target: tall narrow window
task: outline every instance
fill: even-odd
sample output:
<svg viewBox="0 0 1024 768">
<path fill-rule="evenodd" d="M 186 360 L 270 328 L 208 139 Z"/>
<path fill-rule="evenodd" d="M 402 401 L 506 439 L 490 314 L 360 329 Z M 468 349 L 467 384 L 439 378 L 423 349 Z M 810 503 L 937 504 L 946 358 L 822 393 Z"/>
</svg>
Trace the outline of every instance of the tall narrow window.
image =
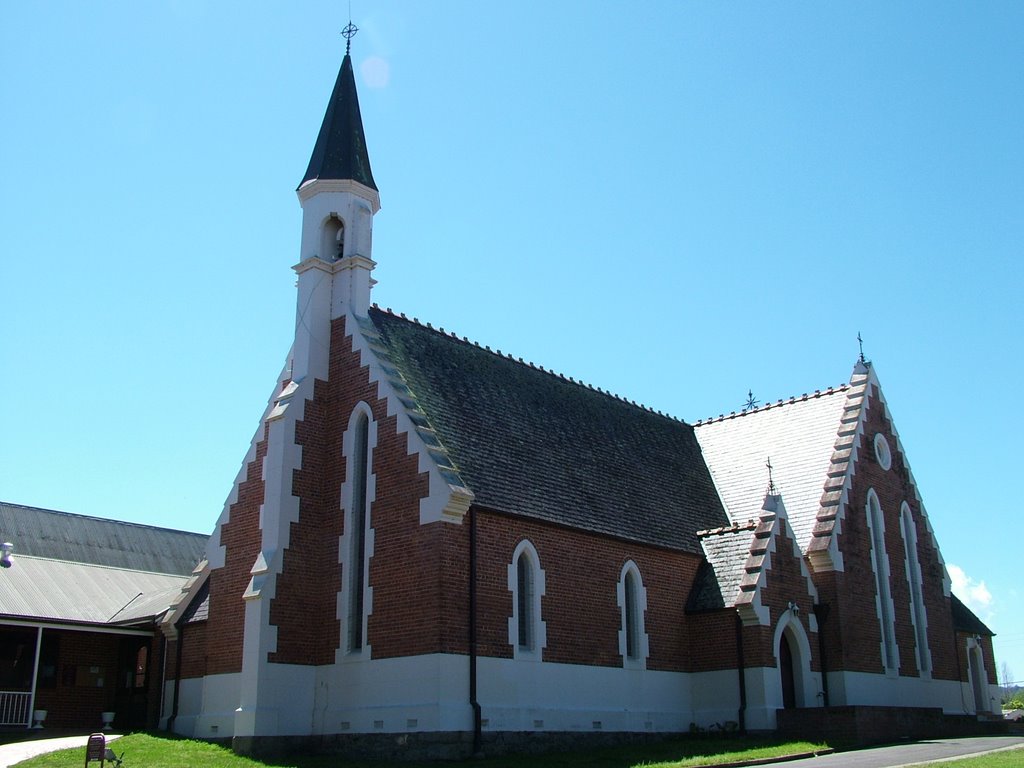
<svg viewBox="0 0 1024 768">
<path fill-rule="evenodd" d="M 648 652 L 648 638 L 644 628 L 644 615 L 647 603 L 646 592 L 638 568 L 631 559 L 623 567 L 617 587 L 617 601 L 620 608 L 621 624 L 619 632 L 619 651 L 623 658 L 623 665 L 629 668 L 644 669 Z"/>
<path fill-rule="evenodd" d="M 363 625 L 366 555 L 367 489 L 369 442 L 369 421 L 366 414 L 359 413 L 354 428 L 352 467 L 352 501 L 350 543 L 350 586 L 348 620 L 348 646 L 350 651 L 362 650 L 364 643 L 364 629 Z"/>
<path fill-rule="evenodd" d="M 522 552 L 519 556 L 517 562 L 518 644 L 521 649 L 530 651 L 534 649 L 535 634 L 533 624 L 533 578 L 532 569 L 527 552 Z"/>
<path fill-rule="evenodd" d="M 513 552 L 508 567 L 508 586 L 512 600 L 512 610 L 508 620 L 508 642 L 512 646 L 514 659 L 541 661 L 543 649 L 546 645 L 546 625 L 542 617 L 542 598 L 545 593 L 545 577 L 537 551 L 529 540 L 521 540 Z"/>
<path fill-rule="evenodd" d="M 634 571 L 628 571 L 625 577 L 625 610 L 626 656 L 630 659 L 637 659 L 639 655 L 638 616 L 638 600 L 636 578 Z"/>
<path fill-rule="evenodd" d="M 882 638 L 881 647 L 883 664 L 887 671 L 897 671 L 898 665 L 892 610 L 893 611 L 889 577 L 888 557 L 886 553 L 883 516 L 876 493 L 871 489 L 868 493 L 867 516 L 871 537 L 871 555 L 876 587 L 876 606 L 879 618 Z"/>
<path fill-rule="evenodd" d="M 918 555 L 916 529 L 909 505 L 904 502 L 901 509 L 901 521 L 906 552 L 906 567 L 910 593 L 910 601 L 911 617 L 914 625 L 918 665 L 919 672 L 923 674 L 929 673 L 931 669 L 931 661 L 927 635 L 927 618 L 924 607 L 920 564 Z"/>
</svg>

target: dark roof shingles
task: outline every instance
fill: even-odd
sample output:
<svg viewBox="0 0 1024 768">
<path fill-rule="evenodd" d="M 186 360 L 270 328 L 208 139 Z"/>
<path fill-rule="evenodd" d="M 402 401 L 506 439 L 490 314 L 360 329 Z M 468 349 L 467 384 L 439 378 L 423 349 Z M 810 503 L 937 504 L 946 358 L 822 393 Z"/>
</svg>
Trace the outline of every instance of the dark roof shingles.
<svg viewBox="0 0 1024 768">
<path fill-rule="evenodd" d="M 392 365 L 399 371 L 480 506 L 637 541 L 699 553 L 696 531 L 728 523 L 690 425 L 671 419 L 375 308 L 369 312 Z"/>
</svg>

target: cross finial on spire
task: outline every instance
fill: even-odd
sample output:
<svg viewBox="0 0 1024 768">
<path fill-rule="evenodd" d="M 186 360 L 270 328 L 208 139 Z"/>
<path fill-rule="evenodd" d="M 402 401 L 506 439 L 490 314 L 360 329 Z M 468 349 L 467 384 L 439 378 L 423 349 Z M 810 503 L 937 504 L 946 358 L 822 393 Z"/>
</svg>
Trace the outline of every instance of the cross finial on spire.
<svg viewBox="0 0 1024 768">
<path fill-rule="evenodd" d="M 359 30 L 350 20 L 346 26 L 342 31 L 341 34 L 346 40 L 346 55 L 349 55 L 350 51 L 351 39 Z"/>
<path fill-rule="evenodd" d="M 866 363 L 863 347 L 863 340 L 860 332 L 858 332 L 857 338 L 859 345 L 860 352 L 859 359 L 860 363 Z"/>
<path fill-rule="evenodd" d="M 766 465 L 768 472 L 768 477 L 769 481 L 767 491 L 768 495 L 776 496 L 776 488 L 773 481 L 773 477 L 772 473 L 773 467 L 770 460 L 768 456 Z"/>
</svg>

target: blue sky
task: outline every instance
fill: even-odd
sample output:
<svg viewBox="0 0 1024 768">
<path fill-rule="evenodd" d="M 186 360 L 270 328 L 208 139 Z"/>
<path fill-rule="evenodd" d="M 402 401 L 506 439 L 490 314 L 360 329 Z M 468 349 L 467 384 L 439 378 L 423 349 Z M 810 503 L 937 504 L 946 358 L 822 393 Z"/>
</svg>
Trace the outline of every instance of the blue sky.
<svg viewBox="0 0 1024 768">
<path fill-rule="evenodd" d="M 749 388 L 762 403 L 847 382 L 863 333 L 958 592 L 997 633 L 998 660 L 1024 681 L 1024 626 L 1018 582 L 1022 526 L 1015 498 L 1020 390 L 1024 219 L 1024 78 L 1021 3 L 524 2 L 355 2 L 353 54 L 371 160 L 384 207 L 375 219 L 376 302 L 692 421 L 741 408 Z M 0 500 L 202 531 L 211 530 L 281 366 L 292 334 L 300 210 L 295 196 L 342 56 L 346 9 L 337 3 L 177 2 L 3 3 L 0 9 L 0 358 L 8 389 L 0 446 Z"/>
</svg>

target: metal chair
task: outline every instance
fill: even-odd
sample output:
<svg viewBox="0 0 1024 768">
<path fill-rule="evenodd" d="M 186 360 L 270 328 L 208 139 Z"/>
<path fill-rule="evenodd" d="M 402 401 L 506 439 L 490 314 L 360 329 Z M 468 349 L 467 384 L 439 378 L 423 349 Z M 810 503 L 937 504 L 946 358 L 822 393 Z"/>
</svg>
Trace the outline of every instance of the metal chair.
<svg viewBox="0 0 1024 768">
<path fill-rule="evenodd" d="M 90 762 L 99 761 L 101 768 L 103 768 L 107 759 L 107 750 L 105 736 L 103 733 L 94 733 L 89 736 L 86 748 L 85 764 L 85 768 L 88 768 Z"/>
</svg>

